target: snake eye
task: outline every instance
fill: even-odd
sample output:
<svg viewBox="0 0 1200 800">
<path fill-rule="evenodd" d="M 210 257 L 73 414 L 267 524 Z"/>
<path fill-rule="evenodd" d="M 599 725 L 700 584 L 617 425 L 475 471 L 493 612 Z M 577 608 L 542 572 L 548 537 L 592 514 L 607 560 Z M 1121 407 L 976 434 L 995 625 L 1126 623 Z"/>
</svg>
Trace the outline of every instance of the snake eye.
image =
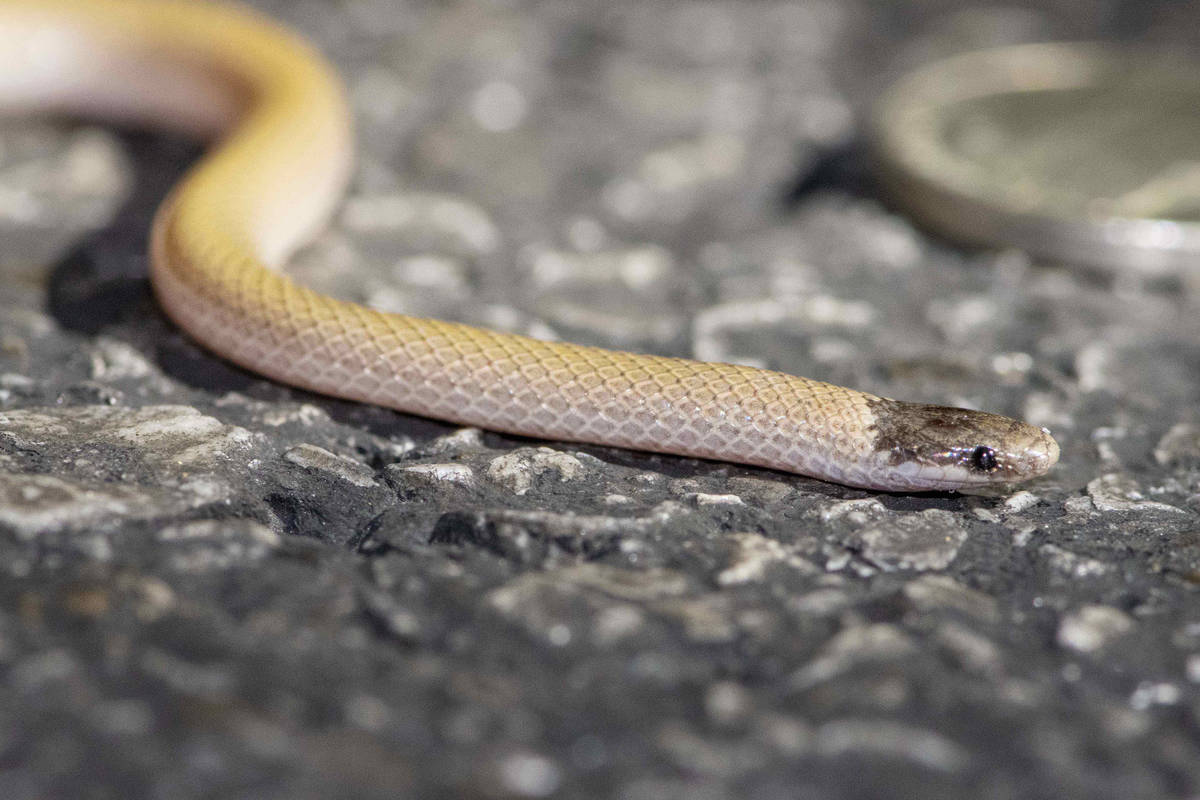
<svg viewBox="0 0 1200 800">
<path fill-rule="evenodd" d="M 998 468 L 998 464 L 994 450 L 990 447 L 981 445 L 977 447 L 971 452 L 970 459 L 971 466 L 976 470 L 983 472 L 991 472 Z"/>
</svg>

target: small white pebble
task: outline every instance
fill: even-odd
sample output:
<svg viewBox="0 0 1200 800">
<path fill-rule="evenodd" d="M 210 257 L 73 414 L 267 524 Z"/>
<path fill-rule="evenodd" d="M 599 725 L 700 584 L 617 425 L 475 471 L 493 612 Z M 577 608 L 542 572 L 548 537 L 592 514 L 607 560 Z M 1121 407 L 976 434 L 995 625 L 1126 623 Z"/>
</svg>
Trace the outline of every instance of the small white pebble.
<svg viewBox="0 0 1200 800">
<path fill-rule="evenodd" d="M 551 626 L 547 632 L 547 636 L 552 645 L 561 647 L 569 644 L 573 638 L 570 627 L 562 623 Z"/>
<path fill-rule="evenodd" d="M 718 494 L 696 493 L 694 498 L 698 506 L 721 505 L 744 505 L 744 503 L 738 495 L 732 494 Z"/>
<path fill-rule="evenodd" d="M 558 789 L 562 779 L 561 769 L 549 758 L 535 753 L 522 752 L 510 755 L 500 763 L 500 776 L 505 788 L 519 796 L 530 797 L 547 797 Z"/>
<path fill-rule="evenodd" d="M 472 469 L 465 465 L 445 463 L 416 465 L 403 468 L 402 472 L 436 482 L 450 483 L 462 485 L 470 485 L 474 480 L 474 473 Z"/>
<path fill-rule="evenodd" d="M 1137 710 L 1144 710 L 1155 705 L 1173 705 L 1179 702 L 1181 697 L 1181 690 L 1172 683 L 1158 683 L 1147 681 L 1139 684 L 1130 698 L 1130 706 Z"/>
<path fill-rule="evenodd" d="M 752 698 L 749 692 L 742 686 L 731 681 L 721 681 L 711 686 L 705 694 L 705 709 L 710 719 L 719 724 L 726 725 L 734 724 L 744 719 L 751 709 Z"/>
<path fill-rule="evenodd" d="M 391 721 L 392 714 L 388 706 L 378 698 L 367 694 L 359 694 L 349 699 L 345 705 L 345 711 L 347 719 L 356 726 L 362 729 L 370 731 L 380 731 Z"/>
<path fill-rule="evenodd" d="M 1087 605 L 1075 612 L 1066 616 L 1060 624 L 1056 639 L 1061 646 L 1081 652 L 1088 653 L 1094 652 L 1102 648 L 1111 641 L 1127 633 L 1133 626 L 1133 620 L 1125 613 L 1115 608 L 1099 605 Z"/>
<path fill-rule="evenodd" d="M 1006 511 L 1014 513 L 1020 513 L 1036 505 L 1040 500 L 1039 496 L 1028 491 L 1023 490 L 1016 493 L 1011 496 L 1005 501 L 1004 506 Z"/>
<path fill-rule="evenodd" d="M 494 81 L 486 84 L 476 91 L 471 100 L 471 114 L 483 129 L 493 132 L 503 132 L 510 131 L 518 127 L 527 114 L 528 103 L 524 95 L 514 84 L 502 81 Z"/>
</svg>

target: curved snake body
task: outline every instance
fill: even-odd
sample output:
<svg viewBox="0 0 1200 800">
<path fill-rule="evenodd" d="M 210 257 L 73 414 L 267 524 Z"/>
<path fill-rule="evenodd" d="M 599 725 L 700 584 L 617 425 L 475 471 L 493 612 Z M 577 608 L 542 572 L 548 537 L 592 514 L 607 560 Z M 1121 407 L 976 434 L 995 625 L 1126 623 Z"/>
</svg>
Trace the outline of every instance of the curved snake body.
<svg viewBox="0 0 1200 800">
<path fill-rule="evenodd" d="M 760 465 L 860 487 L 888 490 L 947 490 L 1043 475 L 1058 458 L 1058 447 L 1046 431 L 1018 421 L 981 412 L 897 402 L 826 383 L 756 368 L 635 354 L 528 338 L 443 321 L 384 313 L 315 293 L 276 271 L 322 225 L 342 194 L 350 166 L 352 137 L 342 87 L 323 59 L 303 40 L 259 15 L 235 6 L 168 0 L 0 0 L 0 46 L 10 62 L 0 70 L 0 105 L 13 110 L 62 110 L 219 136 L 216 146 L 164 200 L 151 235 L 153 287 L 170 318 L 207 348 L 253 371 L 306 389 L 459 423 L 541 438 L 581 441 Z"/>
</svg>

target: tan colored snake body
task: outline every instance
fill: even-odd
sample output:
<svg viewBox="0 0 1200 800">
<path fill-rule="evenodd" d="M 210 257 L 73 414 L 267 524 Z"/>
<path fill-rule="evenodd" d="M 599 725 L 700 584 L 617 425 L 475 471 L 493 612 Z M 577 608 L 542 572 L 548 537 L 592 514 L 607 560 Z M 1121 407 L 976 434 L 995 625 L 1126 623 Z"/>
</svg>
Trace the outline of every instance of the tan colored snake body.
<svg viewBox="0 0 1200 800">
<path fill-rule="evenodd" d="M 0 0 L 0 46 L 10 57 L 0 72 L 0 103 L 7 108 L 81 112 L 221 136 L 212 152 L 174 189 L 159 211 L 152 235 L 152 282 L 167 314 L 205 347 L 249 369 L 294 386 L 459 423 L 542 438 L 581 441 L 760 465 L 856 486 L 889 490 L 942 490 L 1035 477 L 1057 462 L 1058 447 L 1045 430 L 992 414 L 887 400 L 829 384 L 757 368 L 633 354 L 500 333 L 448 322 L 379 312 L 305 289 L 275 271 L 323 222 L 341 196 L 352 156 L 349 118 L 339 82 L 311 46 L 268 20 L 242 8 L 171 0 Z"/>
</svg>

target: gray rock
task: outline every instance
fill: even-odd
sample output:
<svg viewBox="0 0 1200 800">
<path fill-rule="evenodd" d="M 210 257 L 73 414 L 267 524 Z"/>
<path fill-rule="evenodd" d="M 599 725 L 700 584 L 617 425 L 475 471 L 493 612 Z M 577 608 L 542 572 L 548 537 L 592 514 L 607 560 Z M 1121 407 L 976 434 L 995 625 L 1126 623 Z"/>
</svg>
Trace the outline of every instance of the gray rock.
<svg viewBox="0 0 1200 800">
<path fill-rule="evenodd" d="M 930 508 L 918 514 L 900 517 L 886 524 L 872 526 L 860 532 L 864 559 L 886 570 L 905 569 L 919 571 L 945 568 L 953 561 L 968 534 L 963 525 L 948 512 Z"/>
<path fill-rule="evenodd" d="M 1112 607 L 1097 605 L 1087 605 L 1064 617 L 1060 624 L 1057 634 L 1057 641 L 1061 646 L 1084 653 L 1090 653 L 1100 650 L 1133 628 L 1134 622 L 1128 615 Z"/>
</svg>

